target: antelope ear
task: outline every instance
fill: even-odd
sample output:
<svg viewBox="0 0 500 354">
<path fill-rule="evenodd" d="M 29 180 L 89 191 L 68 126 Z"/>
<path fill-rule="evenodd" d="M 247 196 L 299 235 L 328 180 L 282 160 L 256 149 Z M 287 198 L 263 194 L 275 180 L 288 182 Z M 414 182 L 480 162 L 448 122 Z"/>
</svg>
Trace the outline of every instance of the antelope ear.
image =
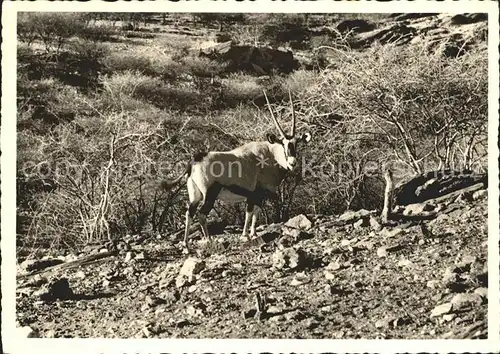
<svg viewBox="0 0 500 354">
<path fill-rule="evenodd" d="M 307 143 L 310 142 L 310 141 L 312 137 L 310 133 L 307 132 L 303 134 L 302 133 L 301 140 Z"/>
<path fill-rule="evenodd" d="M 280 142 L 274 134 L 270 133 L 269 132 L 266 136 L 269 143 L 274 144 L 274 143 L 278 143 Z"/>
</svg>

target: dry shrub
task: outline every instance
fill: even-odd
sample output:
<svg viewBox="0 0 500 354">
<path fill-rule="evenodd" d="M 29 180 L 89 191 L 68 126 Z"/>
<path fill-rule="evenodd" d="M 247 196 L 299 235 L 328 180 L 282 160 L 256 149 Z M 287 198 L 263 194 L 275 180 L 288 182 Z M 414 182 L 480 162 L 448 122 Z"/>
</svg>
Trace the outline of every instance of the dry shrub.
<svg viewBox="0 0 500 354">
<path fill-rule="evenodd" d="M 245 74 L 232 74 L 226 79 L 221 80 L 222 86 L 222 91 L 221 104 L 227 107 L 233 107 L 241 103 L 247 103 L 262 95 L 262 91 L 263 87 L 256 81 L 256 78 Z"/>
<path fill-rule="evenodd" d="M 173 60 L 171 56 L 162 54 L 152 50 L 145 50 L 138 48 L 130 53 L 116 52 L 111 54 L 105 61 L 106 66 L 111 72 L 137 71 L 149 76 L 158 77 L 165 80 L 171 80 L 175 79 L 185 71 L 181 64 Z"/>
<path fill-rule="evenodd" d="M 224 72 L 226 65 L 223 63 L 211 60 L 207 58 L 190 55 L 181 59 L 180 62 L 186 72 L 187 72 L 194 76 L 201 77 L 212 77 L 217 76 Z"/>
<path fill-rule="evenodd" d="M 163 82 L 161 79 L 144 75 L 140 73 L 132 71 L 126 71 L 121 73 L 117 73 L 113 75 L 104 77 L 102 80 L 106 95 L 110 100 L 114 106 L 120 108 L 130 105 L 130 102 L 125 102 L 131 97 L 142 101 L 148 102 L 160 108 L 176 110 L 197 110 L 203 103 L 204 97 L 194 88 L 187 85 L 171 84 Z"/>
</svg>

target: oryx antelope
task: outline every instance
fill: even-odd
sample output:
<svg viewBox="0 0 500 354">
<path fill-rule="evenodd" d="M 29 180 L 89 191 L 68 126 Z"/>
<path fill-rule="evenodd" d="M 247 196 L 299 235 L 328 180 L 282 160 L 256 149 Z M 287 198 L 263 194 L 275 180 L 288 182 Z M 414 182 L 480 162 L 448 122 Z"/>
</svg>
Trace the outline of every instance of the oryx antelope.
<svg viewBox="0 0 500 354">
<path fill-rule="evenodd" d="M 264 93 L 268 108 L 279 135 L 267 134 L 267 141 L 250 142 L 230 151 L 210 151 L 196 154 L 187 166 L 185 173 L 173 180 L 164 182 L 163 186 L 168 189 L 179 183 L 183 178 L 187 177 L 187 187 L 189 199 L 188 208 L 186 215 L 184 242 L 185 252 L 189 252 L 188 243 L 189 230 L 194 216 L 198 210 L 198 218 L 204 237 L 210 239 L 208 231 L 206 218 L 217 199 L 229 202 L 237 202 L 246 201 L 247 205 L 243 232 L 243 236 L 248 236 L 248 227 L 251 220 L 250 236 L 254 236 L 258 213 L 266 198 L 276 196 L 278 187 L 288 171 L 293 171 L 297 164 L 297 146 L 299 142 L 309 142 L 312 137 L 308 132 L 296 138 L 296 118 L 291 93 L 289 95 L 292 117 L 292 122 L 290 134 L 286 135 L 275 116 L 265 92 Z"/>
</svg>

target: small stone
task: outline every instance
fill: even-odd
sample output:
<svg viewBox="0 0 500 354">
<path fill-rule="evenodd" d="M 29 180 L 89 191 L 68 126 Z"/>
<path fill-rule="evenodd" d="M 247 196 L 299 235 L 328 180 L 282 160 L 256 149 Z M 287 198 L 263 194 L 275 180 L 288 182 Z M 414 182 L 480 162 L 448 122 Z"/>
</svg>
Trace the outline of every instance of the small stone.
<svg viewBox="0 0 500 354">
<path fill-rule="evenodd" d="M 453 305 L 450 303 L 445 303 L 435 307 L 432 311 L 430 316 L 431 318 L 436 317 L 438 317 L 448 313 L 452 311 Z"/>
<path fill-rule="evenodd" d="M 446 286 L 447 285 L 454 283 L 458 280 L 458 275 L 454 270 L 456 269 L 449 267 L 445 270 L 445 272 L 443 276 L 443 282 Z"/>
<path fill-rule="evenodd" d="M 442 317 L 444 322 L 449 322 L 453 320 L 456 316 L 456 314 L 452 314 L 454 313 L 450 314 L 446 314 L 442 316 L 444 317 Z"/>
<path fill-rule="evenodd" d="M 386 247 L 382 246 L 377 249 L 377 256 L 380 258 L 388 257 L 386 256 L 388 255 Z"/>
<path fill-rule="evenodd" d="M 294 286 L 298 286 L 309 283 L 310 281 L 310 279 L 306 277 L 302 276 L 300 276 L 299 274 L 291 281 L 291 285 Z"/>
<path fill-rule="evenodd" d="M 488 297 L 488 289 L 484 287 L 481 287 L 474 290 L 474 293 L 477 294 L 483 298 L 487 299 Z"/>
<path fill-rule="evenodd" d="M 328 280 L 332 280 L 336 278 L 335 277 L 334 274 L 328 271 L 324 271 L 325 278 Z"/>
<path fill-rule="evenodd" d="M 301 268 L 305 266 L 306 258 L 306 253 L 299 248 L 295 249 L 290 247 L 289 248 L 285 248 L 281 250 L 277 249 L 272 256 L 272 261 L 273 267 L 277 269 L 290 268 L 290 269 Z"/>
<path fill-rule="evenodd" d="M 479 200 L 487 198 L 488 194 L 488 190 L 486 189 L 481 189 L 483 190 L 479 190 L 473 193 L 473 197 L 472 195 L 473 200 Z"/>
<path fill-rule="evenodd" d="M 62 278 L 58 279 L 54 279 L 49 283 L 48 287 L 48 291 L 47 295 L 51 298 L 65 300 L 73 298 L 74 294 L 72 289 L 70 287 L 69 282 L 67 278 Z"/>
<path fill-rule="evenodd" d="M 458 294 L 457 294 L 452 298 L 451 303 L 452 304 L 454 309 L 459 310 L 466 308 L 479 306 L 482 304 L 482 300 L 481 296 L 475 293 L 460 293 Z"/>
<path fill-rule="evenodd" d="M 125 262 L 127 263 L 131 261 L 133 257 L 132 252 L 128 251 L 130 252 L 127 252 L 125 256 L 124 261 Z"/>
<path fill-rule="evenodd" d="M 411 215 L 415 215 L 422 214 L 422 213 L 434 210 L 436 206 L 431 204 L 425 203 L 417 203 L 413 204 L 410 204 L 406 206 L 403 212 L 403 215 L 407 216 Z"/>
<path fill-rule="evenodd" d="M 338 220 L 344 222 L 348 223 L 352 223 L 358 220 L 358 219 L 368 217 L 370 214 L 370 212 L 364 209 L 361 209 L 357 211 L 347 211 L 338 218 Z"/>
<path fill-rule="evenodd" d="M 197 290 L 197 286 L 195 285 L 193 285 L 188 288 L 188 292 L 191 293 L 195 292 Z"/>
<path fill-rule="evenodd" d="M 355 229 L 359 229 L 368 226 L 368 220 L 365 218 L 361 218 L 353 224 L 353 226 Z"/>
<path fill-rule="evenodd" d="M 109 287 L 110 283 L 110 281 L 106 279 L 105 279 L 102 284 L 103 287 L 105 288 Z"/>
<path fill-rule="evenodd" d="M 45 337 L 48 338 L 55 338 L 56 334 L 57 333 L 53 330 L 49 330 L 46 334 Z"/>
<path fill-rule="evenodd" d="M 326 267 L 327 270 L 336 271 L 334 270 L 339 270 L 341 268 L 341 264 L 338 262 L 330 262 Z"/>
<path fill-rule="evenodd" d="M 427 283 L 427 287 L 432 288 L 430 289 L 435 289 L 440 287 L 440 281 L 436 280 L 429 280 Z"/>
<path fill-rule="evenodd" d="M 366 241 L 361 241 L 356 244 L 356 247 L 361 249 L 372 250 L 374 246 L 374 243 L 370 241 L 368 241 L 364 240 Z"/>
<path fill-rule="evenodd" d="M 59 264 L 63 263 L 63 260 L 56 258 L 46 258 L 48 259 L 43 259 L 39 260 L 31 259 L 23 261 L 20 265 L 20 267 L 24 272 L 28 272 L 40 270 Z"/>
<path fill-rule="evenodd" d="M 340 243 L 340 244 L 342 247 L 346 247 L 350 245 L 351 243 L 351 241 L 347 239 L 342 239 Z"/>
<path fill-rule="evenodd" d="M 389 327 L 389 322 L 390 324 L 391 320 L 387 318 L 383 318 L 385 319 L 380 319 L 375 322 L 375 327 L 378 328 L 385 328 Z"/>
<path fill-rule="evenodd" d="M 145 259 L 145 255 L 144 252 L 141 252 L 137 254 L 135 258 L 135 259 L 139 260 L 143 260 Z"/>
<path fill-rule="evenodd" d="M 406 267 L 410 268 L 414 266 L 414 263 L 411 261 L 407 259 L 401 259 L 398 263 L 397 265 L 400 267 Z"/>
<path fill-rule="evenodd" d="M 403 229 L 398 227 L 394 228 L 391 229 L 391 228 L 386 227 L 380 231 L 379 235 L 384 238 L 391 238 L 397 236 L 405 231 Z"/>
<path fill-rule="evenodd" d="M 382 229 L 382 226 L 379 221 L 375 217 L 371 216 L 369 220 L 370 226 L 373 230 L 378 232 L 379 231 Z"/>
<path fill-rule="evenodd" d="M 408 321 L 403 318 L 399 317 L 401 318 L 398 318 L 393 321 L 392 322 L 392 326 L 395 328 L 399 327 L 407 323 Z"/>
<path fill-rule="evenodd" d="M 84 272 L 80 270 L 75 274 L 75 276 L 76 278 L 81 279 L 85 279 L 86 276 Z"/>
<path fill-rule="evenodd" d="M 191 305 L 186 308 L 186 310 L 187 314 L 191 316 L 194 316 L 196 313 L 196 308 L 193 306 Z"/>
<path fill-rule="evenodd" d="M 459 260 L 461 261 L 456 262 L 456 266 L 459 268 L 461 268 L 469 270 L 472 265 L 477 262 L 477 257 L 472 255 L 465 255 Z"/>
<path fill-rule="evenodd" d="M 288 220 L 284 225 L 285 226 L 291 228 L 307 231 L 312 227 L 312 223 L 305 215 L 301 214 L 300 214 Z"/>
<path fill-rule="evenodd" d="M 148 338 L 151 337 L 151 333 L 147 327 L 143 327 L 142 329 L 142 333 Z"/>
<path fill-rule="evenodd" d="M 151 307 L 158 305 L 159 301 L 157 298 L 152 297 L 148 295 L 145 297 L 145 301 L 148 306 Z"/>
</svg>

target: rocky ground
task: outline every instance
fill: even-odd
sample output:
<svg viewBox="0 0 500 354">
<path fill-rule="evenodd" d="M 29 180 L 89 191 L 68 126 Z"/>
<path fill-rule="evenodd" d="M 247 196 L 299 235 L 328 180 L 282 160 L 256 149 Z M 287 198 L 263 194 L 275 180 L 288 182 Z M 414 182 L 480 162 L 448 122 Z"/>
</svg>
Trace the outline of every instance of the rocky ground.
<svg viewBox="0 0 500 354">
<path fill-rule="evenodd" d="M 384 225 L 369 211 L 356 211 L 333 217 L 314 217 L 298 216 L 283 224 L 261 226 L 258 238 L 250 241 L 240 239 L 238 227 L 228 228 L 211 243 L 194 238 L 195 255 L 182 255 L 178 236 L 152 237 L 131 236 L 121 241 L 115 253 L 101 247 L 84 249 L 80 254 L 51 259 L 24 261 L 18 269 L 17 306 L 18 324 L 27 336 L 55 337 L 274 338 L 485 338 L 487 334 L 487 191 L 461 193 L 458 197 L 437 204 L 421 203 L 403 208 L 400 220 Z"/>
</svg>

